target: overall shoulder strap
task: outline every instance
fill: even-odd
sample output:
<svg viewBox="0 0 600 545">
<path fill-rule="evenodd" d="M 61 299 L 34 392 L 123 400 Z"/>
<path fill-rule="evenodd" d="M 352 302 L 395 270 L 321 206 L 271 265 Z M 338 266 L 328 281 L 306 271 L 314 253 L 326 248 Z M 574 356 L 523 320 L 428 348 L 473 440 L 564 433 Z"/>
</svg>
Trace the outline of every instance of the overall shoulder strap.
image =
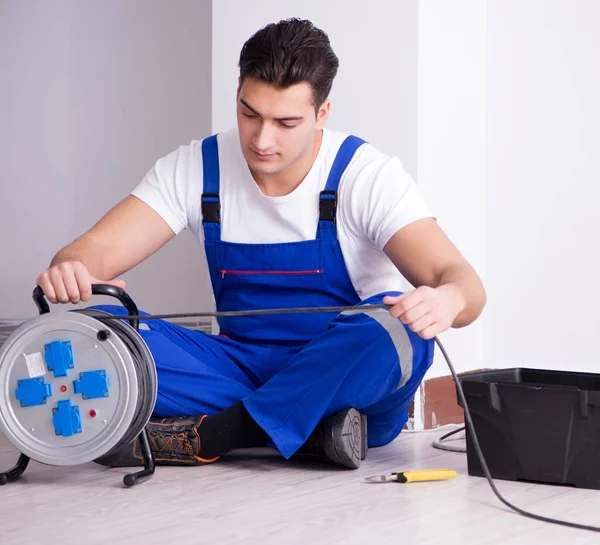
<svg viewBox="0 0 600 545">
<path fill-rule="evenodd" d="M 337 193 L 340 181 L 342 176 L 357 150 L 366 142 L 358 137 L 350 135 L 346 138 L 339 149 L 329 174 L 326 185 L 324 190 L 320 192 L 319 205 L 319 224 L 317 238 L 337 238 L 335 226 L 337 203 Z"/>
<path fill-rule="evenodd" d="M 213 135 L 204 139 L 202 143 L 203 187 L 203 191 L 201 200 L 202 212 L 202 220 L 205 240 L 220 240 L 221 236 L 220 219 L 221 221 L 220 209 L 219 186 L 220 174 L 217 135 Z"/>
</svg>

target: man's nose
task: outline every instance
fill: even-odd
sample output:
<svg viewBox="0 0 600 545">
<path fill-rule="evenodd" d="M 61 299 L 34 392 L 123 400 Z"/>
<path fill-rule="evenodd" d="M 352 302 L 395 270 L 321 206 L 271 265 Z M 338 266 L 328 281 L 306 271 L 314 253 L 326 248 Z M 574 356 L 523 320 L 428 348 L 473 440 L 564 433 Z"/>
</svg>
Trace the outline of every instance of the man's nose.
<svg viewBox="0 0 600 545">
<path fill-rule="evenodd" d="M 260 152 L 268 151 L 270 149 L 274 147 L 276 139 L 275 136 L 276 130 L 271 124 L 263 122 L 254 137 L 253 143 L 257 151 Z"/>
</svg>

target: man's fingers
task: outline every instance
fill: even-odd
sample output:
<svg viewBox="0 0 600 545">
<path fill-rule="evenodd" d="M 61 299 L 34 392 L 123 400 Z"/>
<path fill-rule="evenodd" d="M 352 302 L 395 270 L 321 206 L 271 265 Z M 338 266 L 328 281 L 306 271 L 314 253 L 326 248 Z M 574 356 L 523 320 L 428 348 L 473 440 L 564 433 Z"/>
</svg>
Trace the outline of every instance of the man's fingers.
<svg viewBox="0 0 600 545">
<path fill-rule="evenodd" d="M 81 301 L 86 302 L 90 300 L 92 296 L 91 283 L 91 277 L 83 264 L 76 264 L 74 267 L 74 276 L 77 283 L 79 295 Z"/>
<path fill-rule="evenodd" d="M 435 337 L 440 333 L 442 329 L 440 325 L 436 322 L 418 333 L 422 338 L 427 340 L 431 339 Z"/>
<path fill-rule="evenodd" d="M 418 320 L 429 313 L 430 311 L 429 305 L 424 300 L 418 304 L 405 312 L 398 317 L 402 322 L 406 324 L 410 324 Z"/>
<path fill-rule="evenodd" d="M 396 297 L 384 297 L 383 302 L 391 305 L 390 315 L 398 319 L 421 337 L 425 339 L 431 339 L 452 326 L 452 322 L 449 316 L 448 300 L 444 298 L 442 292 L 428 286 L 421 286 L 415 290 Z"/>
<path fill-rule="evenodd" d="M 69 302 L 74 303 L 79 303 L 80 299 L 80 292 L 76 275 L 74 270 L 70 270 L 65 272 L 62 276 L 62 280 L 66 290 Z"/>
<path fill-rule="evenodd" d="M 61 303 L 65 304 L 69 302 L 69 297 L 63 281 L 62 279 L 62 275 L 58 269 L 51 270 L 49 275 L 55 292 L 57 301 Z"/>
<path fill-rule="evenodd" d="M 47 271 L 40 275 L 36 283 L 41 289 L 45 296 L 51 303 L 55 304 L 58 302 L 55 291 L 49 279 Z"/>
<path fill-rule="evenodd" d="M 408 324 L 410 329 L 418 334 L 428 328 L 435 323 L 435 318 L 431 313 L 427 313 L 426 315 L 413 322 Z"/>
<path fill-rule="evenodd" d="M 37 284 L 41 289 L 48 300 L 52 303 L 78 303 L 82 301 L 88 301 L 91 297 L 91 276 L 83 263 L 79 261 L 65 261 L 54 265 L 39 275 L 37 280 Z"/>
<path fill-rule="evenodd" d="M 397 300 L 390 309 L 390 313 L 393 317 L 397 318 L 414 307 L 420 304 L 423 300 L 423 294 L 416 290 L 411 292 L 404 294 L 397 298 Z"/>
</svg>

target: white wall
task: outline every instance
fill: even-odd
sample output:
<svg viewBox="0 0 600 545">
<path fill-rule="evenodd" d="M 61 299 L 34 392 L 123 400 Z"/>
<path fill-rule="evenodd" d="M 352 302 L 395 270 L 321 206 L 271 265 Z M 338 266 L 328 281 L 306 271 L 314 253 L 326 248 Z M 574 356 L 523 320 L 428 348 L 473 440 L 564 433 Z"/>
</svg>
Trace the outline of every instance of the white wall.
<svg viewBox="0 0 600 545">
<path fill-rule="evenodd" d="M 135 186 L 158 158 L 180 145 L 210 133 L 211 0 L 80 2 L 76 0 L 56 0 L 52 2 L 8 0 L 0 3 L 0 234 L 0 319 L 28 317 L 37 313 L 30 296 L 37 276 L 47 265 L 56 251 L 89 227 Z M 141 307 L 153 311 L 179 311 L 203 308 L 210 299 L 203 267 L 204 253 L 186 232 L 138 268 L 126 275 L 128 290 Z"/>
<path fill-rule="evenodd" d="M 399 156 L 413 178 L 417 175 L 416 109 L 417 101 L 417 3 L 412 0 L 382 0 L 366 3 L 361 0 L 335 0 L 324 2 L 320 0 L 264 0 L 252 4 L 252 9 L 247 9 L 247 3 L 239 0 L 218 0 L 213 4 L 213 109 L 212 120 L 214 133 L 236 126 L 235 95 L 237 87 L 239 53 L 245 41 L 255 32 L 267 24 L 291 17 L 307 18 L 329 35 L 334 50 L 340 61 L 340 68 L 331 93 L 332 111 L 328 126 L 355 134 L 369 141 L 387 153 Z"/>
<path fill-rule="evenodd" d="M 528 0 L 494 0 L 489 2 L 488 16 L 487 257 L 487 278 L 490 306 L 485 338 L 486 360 L 491 367 L 519 366 L 600 371 L 600 362 L 595 344 L 600 328 L 598 273 L 600 266 L 600 215 L 597 210 L 600 199 L 600 99 L 600 3 L 595 0 Z"/>
<path fill-rule="evenodd" d="M 462 1 L 419 0 L 419 79 L 418 154 L 419 186 L 438 213 L 440 223 L 482 275 L 490 300 L 482 318 L 473 326 L 441 335 L 458 370 L 520 366 L 600 372 L 600 362 L 592 345 L 600 326 L 600 291 L 596 287 L 595 273 L 600 265 L 600 252 L 595 235 L 600 229 L 597 205 L 600 200 L 600 167 L 596 158 L 600 144 L 600 71 L 598 67 L 600 4 L 594 0 L 531 0 L 525 3 L 517 0 Z M 448 374 L 439 354 L 429 376 Z"/>
<path fill-rule="evenodd" d="M 426 200 L 434 210 L 440 225 L 485 281 L 486 273 L 486 160 L 485 155 L 486 119 L 486 4 L 480 0 L 419 0 L 418 109 L 418 185 Z M 480 319 L 468 327 L 443 333 L 440 337 L 452 360 L 453 366 L 459 371 L 481 368 L 484 364 L 483 328 L 487 312 Z M 449 371 L 441 353 L 437 351 L 433 366 L 426 378 L 448 375 Z"/>
</svg>

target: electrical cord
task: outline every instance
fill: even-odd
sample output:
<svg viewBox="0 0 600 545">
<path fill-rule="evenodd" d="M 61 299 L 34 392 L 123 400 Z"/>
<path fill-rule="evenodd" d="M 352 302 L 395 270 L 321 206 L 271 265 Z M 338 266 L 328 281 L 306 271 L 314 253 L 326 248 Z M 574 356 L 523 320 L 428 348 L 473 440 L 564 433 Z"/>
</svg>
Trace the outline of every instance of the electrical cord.
<svg viewBox="0 0 600 545">
<path fill-rule="evenodd" d="M 460 432 L 465 430 L 465 426 L 462 426 L 457 429 L 451 431 L 445 434 L 438 439 L 432 442 L 432 446 L 437 449 L 442 450 L 461 453 L 466 453 L 467 451 L 465 447 L 459 447 L 443 444 L 442 444 L 444 440 Z"/>
<path fill-rule="evenodd" d="M 486 462 L 476 434 L 471 416 L 461 384 L 450 358 L 440 340 L 436 336 L 434 340 L 440 349 L 456 384 L 458 395 L 463 407 L 467 431 L 471 437 L 474 448 L 486 478 L 493 492 L 502 503 L 520 515 L 540 521 L 588 531 L 600 532 L 600 527 L 565 521 L 528 512 L 508 502 L 500 493 L 496 487 Z M 347 312 L 351 311 L 362 312 L 375 309 L 389 309 L 391 305 L 383 304 L 366 305 L 330 307 L 307 307 L 295 308 L 261 309 L 238 311 L 226 311 L 187 313 L 180 313 L 147 315 L 123 316 L 109 315 L 97 318 L 100 320 L 123 319 L 153 320 L 160 319 L 201 317 L 240 316 L 246 316 L 262 314 L 279 314 L 329 312 Z M 444 437 L 446 437 L 461 430 L 455 430 Z"/>
<path fill-rule="evenodd" d="M 259 309 L 235 311 L 224 311 L 185 313 L 155 314 L 151 315 L 129 315 L 125 318 L 129 320 L 171 319 L 190 318 L 213 317 L 226 317 L 279 314 L 302 313 L 337 313 L 354 311 L 358 313 L 362 313 L 366 310 L 384 309 L 389 310 L 390 305 L 386 304 L 364 304 L 366 305 L 342 306 L 318 307 L 281 308 L 271 309 Z M 103 320 L 118 319 L 125 319 L 120 315 L 112 315 L 100 318 Z"/>
</svg>

